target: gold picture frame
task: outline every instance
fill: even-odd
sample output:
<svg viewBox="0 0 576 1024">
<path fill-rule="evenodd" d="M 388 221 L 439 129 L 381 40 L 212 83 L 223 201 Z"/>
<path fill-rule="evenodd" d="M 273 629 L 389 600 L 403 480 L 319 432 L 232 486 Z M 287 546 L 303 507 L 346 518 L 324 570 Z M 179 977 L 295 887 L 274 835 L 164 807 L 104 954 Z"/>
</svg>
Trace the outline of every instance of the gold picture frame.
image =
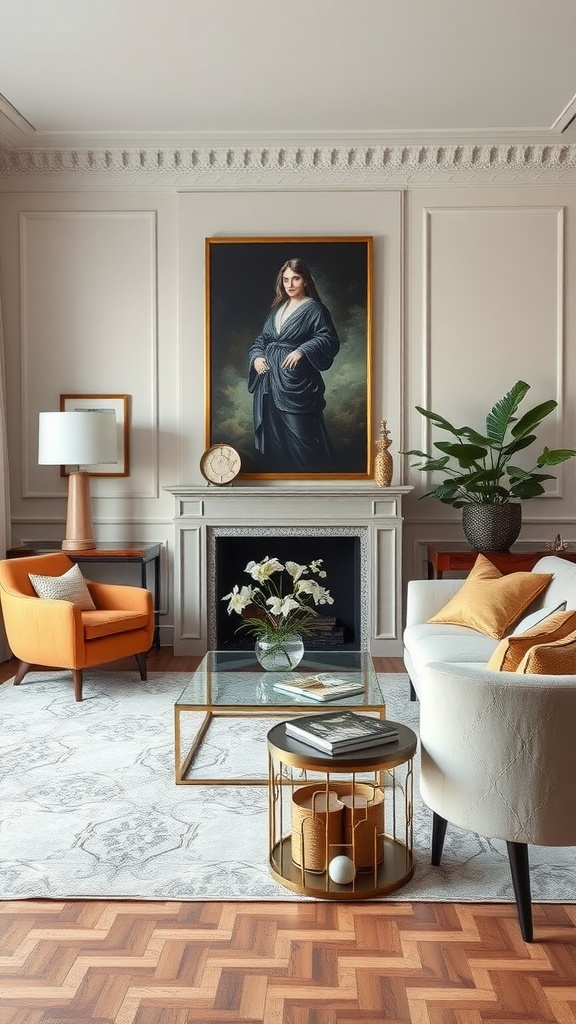
<svg viewBox="0 0 576 1024">
<path fill-rule="evenodd" d="M 126 477 L 130 475 L 129 447 L 129 395 L 121 394 L 66 394 L 60 395 L 60 411 L 115 411 L 118 439 L 118 462 L 103 466 L 90 466 L 84 467 L 91 477 Z M 67 466 L 62 466 L 60 470 L 60 476 L 68 476 L 72 469 Z"/>
<path fill-rule="evenodd" d="M 242 465 L 239 479 L 372 479 L 372 313 L 373 237 L 365 236 L 215 237 L 205 238 L 205 447 L 220 443 L 230 444 L 240 453 Z M 280 272 L 287 260 L 302 268 L 305 280 L 303 308 L 293 315 L 291 328 L 277 327 L 279 320 L 273 320 L 288 297 Z M 295 364 L 284 367 L 279 356 L 275 364 L 257 372 L 254 353 L 265 336 L 268 353 L 279 352 L 276 342 L 290 346 L 294 338 L 294 350 L 304 351 Z M 291 408 L 282 410 L 287 394 Z M 298 398 L 297 389 L 311 398 Z M 267 383 L 257 380 L 269 373 Z M 270 426 L 270 416 L 276 416 L 276 423 Z M 270 396 L 274 387 L 275 409 Z M 292 407 L 295 413 L 287 426 Z M 277 329 L 277 339 L 270 336 Z"/>
</svg>

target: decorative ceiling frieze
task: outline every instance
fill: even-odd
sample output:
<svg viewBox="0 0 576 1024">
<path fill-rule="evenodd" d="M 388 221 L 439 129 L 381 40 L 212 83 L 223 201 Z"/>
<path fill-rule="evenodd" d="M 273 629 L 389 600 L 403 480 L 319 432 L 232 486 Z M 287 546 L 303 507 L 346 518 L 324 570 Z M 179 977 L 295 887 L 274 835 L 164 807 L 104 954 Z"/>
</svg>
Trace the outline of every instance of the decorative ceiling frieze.
<svg viewBox="0 0 576 1024">
<path fill-rule="evenodd" d="M 209 188 L 236 189 L 334 188 L 351 189 L 446 185 L 515 185 L 576 184 L 576 145 L 546 144 L 483 144 L 346 145 L 228 146 L 189 148 L 46 149 L 0 149 L 0 190 L 48 188 L 74 190 L 82 188 L 200 190 Z"/>
</svg>

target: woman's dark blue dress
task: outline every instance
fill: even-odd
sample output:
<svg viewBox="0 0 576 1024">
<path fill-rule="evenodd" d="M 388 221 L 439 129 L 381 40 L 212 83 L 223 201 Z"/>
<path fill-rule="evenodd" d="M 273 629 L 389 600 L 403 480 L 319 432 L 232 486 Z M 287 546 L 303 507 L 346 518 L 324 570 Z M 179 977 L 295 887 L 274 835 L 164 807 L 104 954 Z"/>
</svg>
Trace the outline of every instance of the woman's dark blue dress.
<svg viewBox="0 0 576 1024">
<path fill-rule="evenodd" d="M 277 308 L 271 312 L 249 351 L 248 362 L 248 387 L 253 396 L 255 447 L 260 456 L 260 467 L 263 472 L 329 473 L 333 463 L 333 449 L 324 423 L 325 387 L 321 373 L 330 367 L 341 345 L 329 311 L 321 302 L 311 299 L 290 314 L 278 332 L 276 325 Z M 282 369 L 281 362 L 295 348 L 304 354 L 293 369 Z M 260 376 L 254 368 L 254 359 L 264 356 L 270 369 Z"/>
</svg>

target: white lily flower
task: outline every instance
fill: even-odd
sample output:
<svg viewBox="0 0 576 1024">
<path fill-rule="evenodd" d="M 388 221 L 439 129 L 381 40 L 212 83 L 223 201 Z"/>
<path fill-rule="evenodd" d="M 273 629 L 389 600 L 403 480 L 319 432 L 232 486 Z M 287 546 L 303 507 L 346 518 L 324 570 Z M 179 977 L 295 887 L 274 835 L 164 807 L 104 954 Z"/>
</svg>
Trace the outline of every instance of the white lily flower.
<svg viewBox="0 0 576 1024">
<path fill-rule="evenodd" d="M 224 596 L 221 600 L 230 600 L 227 609 L 229 615 L 233 610 L 239 614 L 249 605 L 253 603 L 254 595 L 258 592 L 258 588 L 254 588 L 251 586 L 243 586 L 240 590 L 236 584 L 230 593 Z"/>
<path fill-rule="evenodd" d="M 270 607 L 272 615 L 287 617 L 292 610 L 300 609 L 300 606 L 296 600 L 290 596 L 282 597 L 271 597 L 266 600 L 266 604 Z"/>
<path fill-rule="evenodd" d="M 302 565 L 293 561 L 286 561 L 285 567 L 288 572 L 295 582 L 300 579 L 303 574 L 307 572 L 307 565 Z"/>
<path fill-rule="evenodd" d="M 284 567 L 277 558 L 270 559 L 267 555 L 259 564 L 251 560 L 247 565 L 245 571 L 249 573 L 257 582 L 263 583 L 267 581 L 273 573 L 282 571 Z"/>
<path fill-rule="evenodd" d="M 335 603 L 328 590 L 318 584 L 315 580 L 306 579 L 300 580 L 296 583 L 295 590 L 298 595 L 303 594 L 309 594 L 316 605 L 329 604 Z"/>
</svg>

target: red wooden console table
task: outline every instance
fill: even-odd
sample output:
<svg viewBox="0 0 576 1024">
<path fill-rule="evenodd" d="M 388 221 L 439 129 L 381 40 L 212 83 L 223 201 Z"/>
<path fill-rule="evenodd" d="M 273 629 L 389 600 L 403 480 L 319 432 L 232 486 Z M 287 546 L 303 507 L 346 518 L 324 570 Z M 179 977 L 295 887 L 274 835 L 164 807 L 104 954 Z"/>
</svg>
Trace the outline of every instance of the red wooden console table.
<svg viewBox="0 0 576 1024">
<path fill-rule="evenodd" d="M 469 572 L 472 567 L 479 552 L 464 544 L 453 543 L 442 545 L 427 545 L 427 554 L 428 579 L 443 578 L 444 572 Z M 549 555 L 557 555 L 576 563 L 576 549 L 559 552 L 543 549 L 541 544 L 535 543 L 533 547 L 527 547 L 506 552 L 482 552 L 503 574 L 518 571 L 530 571 L 541 557 Z"/>
</svg>

